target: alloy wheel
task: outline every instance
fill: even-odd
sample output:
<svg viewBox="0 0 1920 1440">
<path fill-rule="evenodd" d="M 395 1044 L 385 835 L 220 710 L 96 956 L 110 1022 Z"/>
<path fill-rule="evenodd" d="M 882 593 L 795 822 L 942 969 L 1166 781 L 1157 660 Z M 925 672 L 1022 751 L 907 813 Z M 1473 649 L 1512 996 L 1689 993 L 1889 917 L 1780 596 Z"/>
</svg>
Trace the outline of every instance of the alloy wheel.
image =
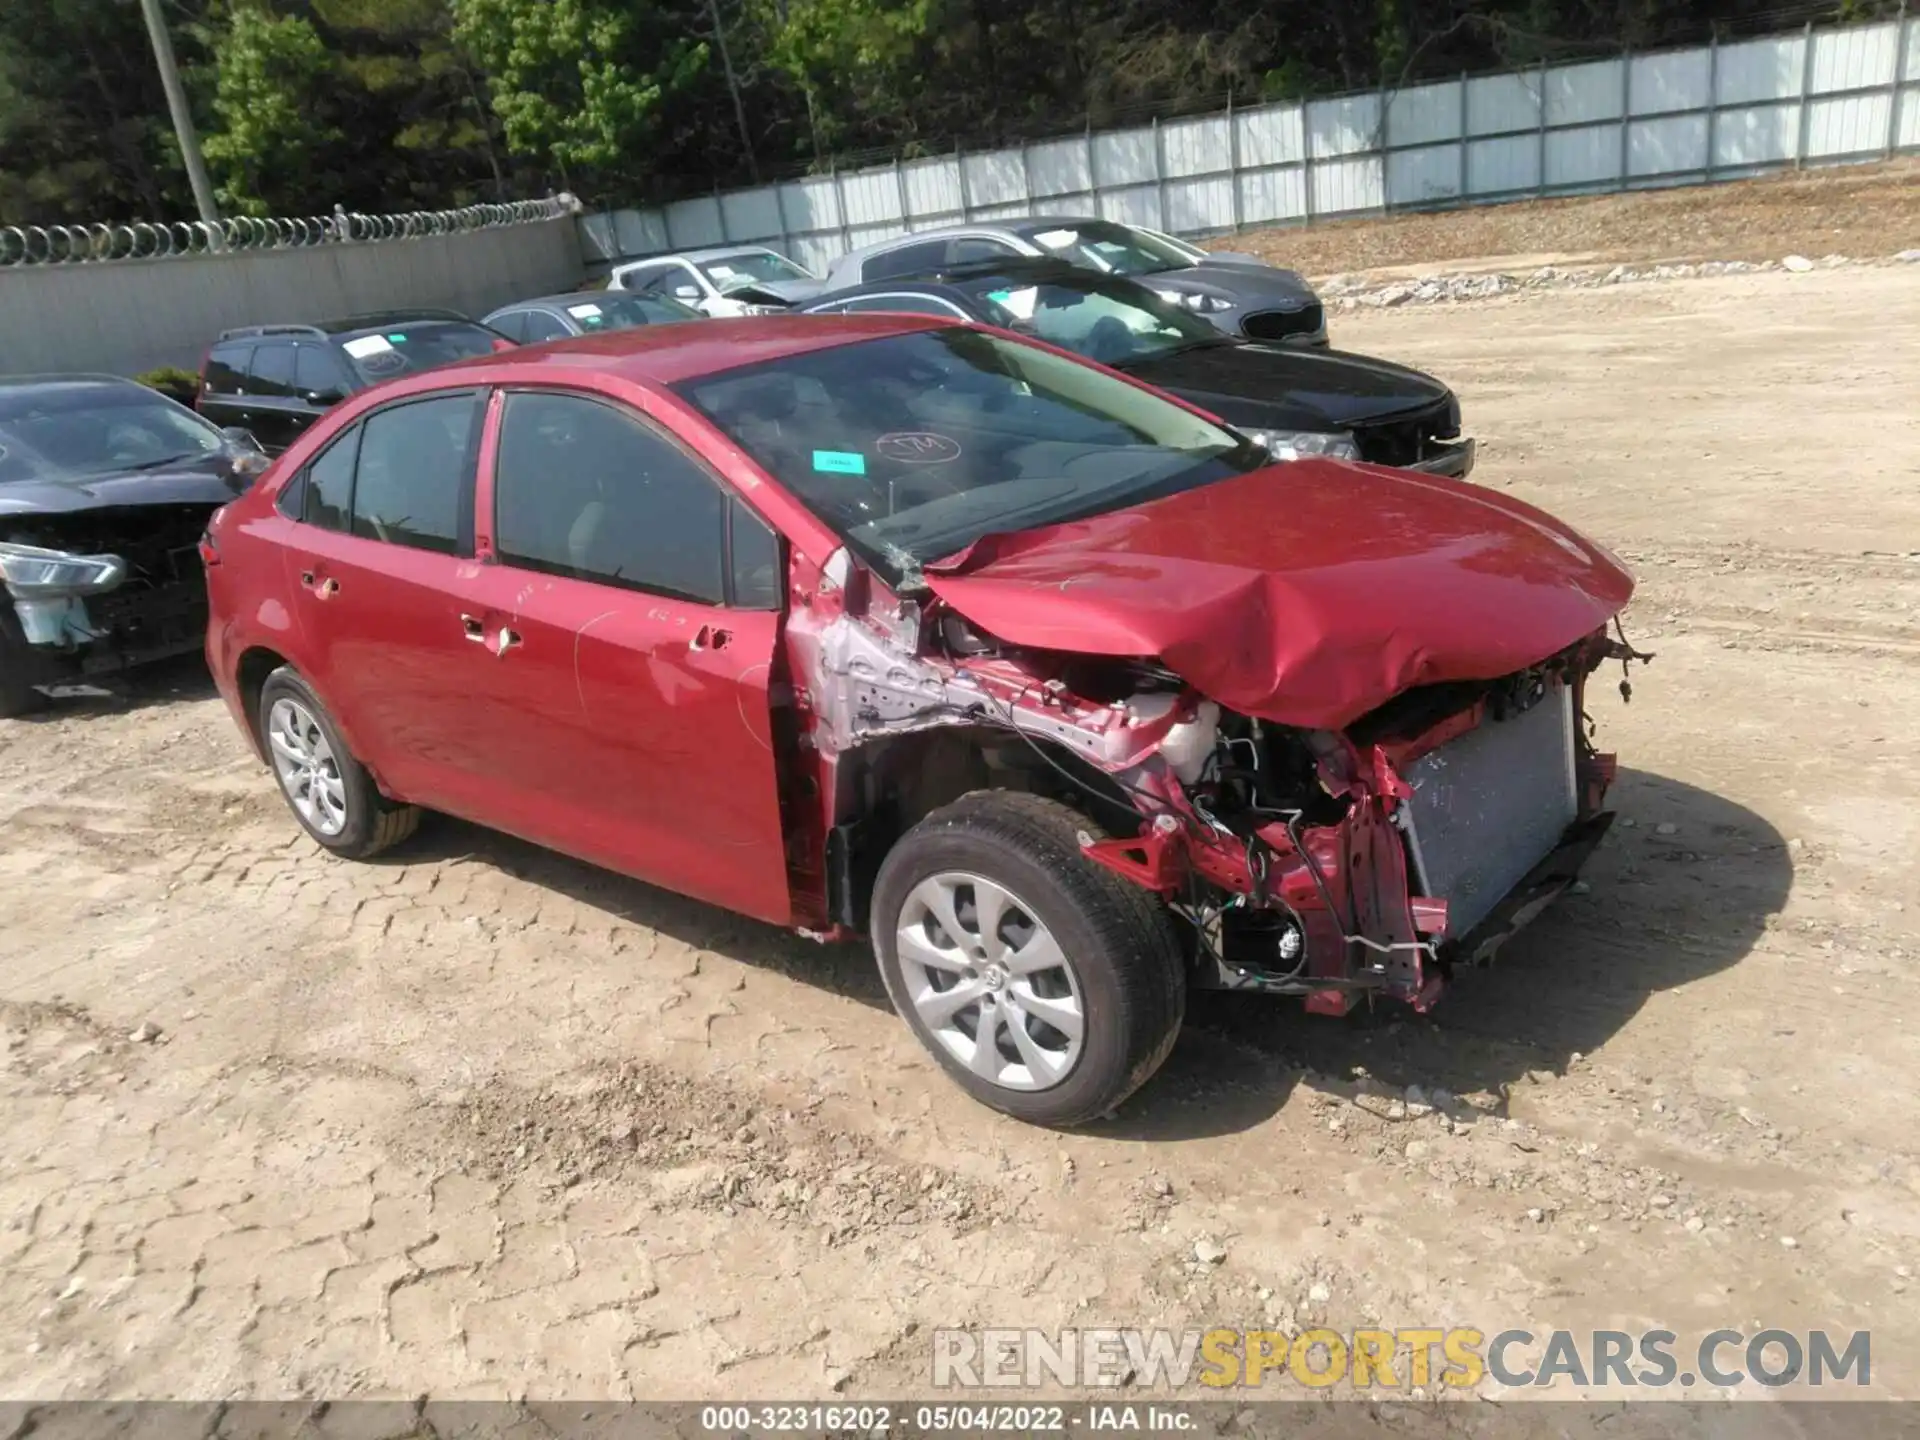
<svg viewBox="0 0 1920 1440">
<path fill-rule="evenodd" d="M 911 1005 L 934 1039 L 973 1074 L 1007 1090 L 1048 1090 L 1067 1078 L 1081 1054 L 1086 1028 L 1082 993 L 1073 969 L 1053 935 L 1024 902 L 1000 884 L 972 873 L 944 872 L 925 878 L 908 894 L 898 921 L 897 955 Z"/>
</svg>

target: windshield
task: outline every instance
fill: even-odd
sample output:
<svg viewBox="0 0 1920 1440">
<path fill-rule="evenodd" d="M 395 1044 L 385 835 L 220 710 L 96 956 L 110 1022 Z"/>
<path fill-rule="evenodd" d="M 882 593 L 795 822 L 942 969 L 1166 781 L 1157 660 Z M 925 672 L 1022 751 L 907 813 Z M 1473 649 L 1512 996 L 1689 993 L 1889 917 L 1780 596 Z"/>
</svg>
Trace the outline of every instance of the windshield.
<svg viewBox="0 0 1920 1440">
<path fill-rule="evenodd" d="M 773 252 L 764 250 L 750 250 L 735 253 L 700 262 L 700 269 L 719 290 L 726 291 L 761 282 L 805 281 L 815 278 L 793 262 Z"/>
<path fill-rule="evenodd" d="M 1074 281 L 1009 285 L 1005 279 L 981 281 L 971 292 L 977 305 L 994 323 L 1110 365 L 1148 359 L 1200 345 L 1230 343 L 1215 326 L 1127 281 L 1102 281 L 1090 276 L 1086 282 Z"/>
<path fill-rule="evenodd" d="M 1051 352 L 974 330 L 944 327 L 819 350 L 683 383 L 674 387 L 896 585 L 916 581 L 920 565 L 959 551 L 982 536 L 1095 514 L 1261 467 L 1268 457 L 1240 437 L 1150 391 Z"/>
<path fill-rule="evenodd" d="M 398 375 L 417 372 L 492 352 L 497 342 L 508 343 L 495 332 L 472 322 L 423 321 L 419 322 L 396 322 L 388 329 L 339 337 L 342 348 L 359 374 L 370 383 L 390 379 Z"/>
<path fill-rule="evenodd" d="M 630 293 L 607 292 L 584 296 L 565 304 L 565 311 L 585 333 L 630 328 L 646 324 L 671 323 L 702 318 L 700 312 L 669 298 Z"/>
<path fill-rule="evenodd" d="M 109 474 L 191 462 L 222 454 L 227 446 L 221 432 L 193 412 L 141 387 L 100 385 L 58 386 L 0 394 L 0 482 Z"/>
<path fill-rule="evenodd" d="M 1123 275 L 1143 275 L 1192 266 L 1195 262 L 1185 249 L 1151 233 L 1108 222 L 1096 221 L 1030 231 L 1027 237 L 1047 251 L 1075 263 L 1107 273 Z"/>
</svg>

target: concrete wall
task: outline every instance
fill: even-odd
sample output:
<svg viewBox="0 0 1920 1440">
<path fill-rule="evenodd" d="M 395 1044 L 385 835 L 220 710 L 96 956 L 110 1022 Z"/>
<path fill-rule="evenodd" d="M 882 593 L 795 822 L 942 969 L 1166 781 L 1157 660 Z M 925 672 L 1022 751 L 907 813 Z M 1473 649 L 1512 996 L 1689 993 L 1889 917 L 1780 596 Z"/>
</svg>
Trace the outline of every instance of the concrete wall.
<svg viewBox="0 0 1920 1440">
<path fill-rule="evenodd" d="M 595 266 L 661 252 L 745 241 L 772 246 L 816 270 L 849 249 L 909 231 L 1017 215 L 1086 213 L 1188 236 L 1368 213 L 1737 178 L 1787 166 L 1877 159 L 1920 148 L 1920 16 L 1872 24 L 1797 30 L 1786 35 L 1437 82 L 1294 104 L 1253 106 L 1122 130 L 1070 135 L 1002 150 L 925 158 L 581 218 L 585 253 Z"/>
<path fill-rule="evenodd" d="M 194 370 L 220 329 L 246 324 L 318 320 L 372 310 L 417 306 L 456 309 L 476 316 L 513 299 L 573 288 L 583 276 L 578 232 L 571 218 L 419 238 L 97 263 L 0 267 L 0 373 L 99 371 L 130 374 L 168 363 Z"/>
</svg>

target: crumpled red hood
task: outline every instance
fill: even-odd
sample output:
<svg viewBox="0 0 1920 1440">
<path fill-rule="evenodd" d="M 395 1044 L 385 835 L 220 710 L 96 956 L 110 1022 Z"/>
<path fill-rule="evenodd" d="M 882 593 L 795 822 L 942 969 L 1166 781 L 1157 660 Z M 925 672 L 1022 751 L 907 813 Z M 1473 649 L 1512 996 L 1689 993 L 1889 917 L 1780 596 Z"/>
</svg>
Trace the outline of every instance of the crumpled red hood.
<svg viewBox="0 0 1920 1440">
<path fill-rule="evenodd" d="M 1464 482 L 1349 462 L 1300 461 L 1247 474 L 1140 506 L 1028 531 L 990 535 L 924 571 L 930 589 L 958 613 L 1010 644 L 1077 653 L 1158 658 L 1202 693 L 1234 711 L 1298 727 L 1339 729 L 1407 688 L 1441 681 L 1496 678 L 1544 659 L 1601 627 L 1632 596 L 1633 579 L 1609 553 L 1532 506 Z"/>
</svg>

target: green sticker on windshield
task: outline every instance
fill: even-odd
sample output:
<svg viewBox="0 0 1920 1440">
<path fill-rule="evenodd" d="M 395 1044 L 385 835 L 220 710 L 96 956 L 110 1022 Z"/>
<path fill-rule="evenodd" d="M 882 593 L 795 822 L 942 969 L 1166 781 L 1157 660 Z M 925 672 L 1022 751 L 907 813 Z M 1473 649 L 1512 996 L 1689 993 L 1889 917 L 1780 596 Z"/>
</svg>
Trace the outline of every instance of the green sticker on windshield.
<svg viewBox="0 0 1920 1440">
<path fill-rule="evenodd" d="M 864 457 L 861 453 L 823 450 L 815 450 L 812 457 L 813 469 L 817 472 L 858 475 L 865 475 L 866 469 Z"/>
<path fill-rule="evenodd" d="M 400 333 L 387 334 L 387 339 L 390 343 L 397 344 L 405 343 L 407 339 L 407 335 Z"/>
</svg>

